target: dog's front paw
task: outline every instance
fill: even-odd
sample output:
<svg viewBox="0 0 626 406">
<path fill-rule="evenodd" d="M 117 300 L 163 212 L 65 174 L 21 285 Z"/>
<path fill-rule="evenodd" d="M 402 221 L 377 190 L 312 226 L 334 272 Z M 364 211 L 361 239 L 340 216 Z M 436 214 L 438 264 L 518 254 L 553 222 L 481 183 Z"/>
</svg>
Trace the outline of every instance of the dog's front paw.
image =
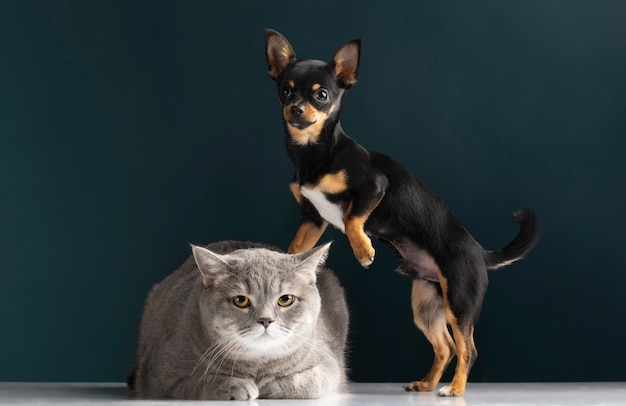
<svg viewBox="0 0 626 406">
<path fill-rule="evenodd" d="M 363 268 L 368 269 L 371 264 L 372 264 L 374 260 L 374 256 L 370 256 L 367 260 L 361 260 L 360 263 Z"/>
<path fill-rule="evenodd" d="M 354 250 L 354 254 L 359 262 L 364 268 L 368 268 L 373 262 L 375 257 L 375 250 L 370 244 L 369 247 L 365 246 L 359 248 L 361 249 Z"/>
<path fill-rule="evenodd" d="M 362 224 L 356 223 L 354 221 L 350 222 L 346 221 L 345 226 L 345 232 L 351 247 L 356 258 L 362 266 L 366 268 L 373 263 L 375 255 L 375 251 L 372 245 L 371 239 L 363 232 Z"/>
<path fill-rule="evenodd" d="M 240 382 L 232 382 L 228 385 L 215 389 L 215 400 L 252 400 L 257 399 L 259 395 L 259 391 L 257 387 L 253 382 L 242 381 Z"/>
</svg>

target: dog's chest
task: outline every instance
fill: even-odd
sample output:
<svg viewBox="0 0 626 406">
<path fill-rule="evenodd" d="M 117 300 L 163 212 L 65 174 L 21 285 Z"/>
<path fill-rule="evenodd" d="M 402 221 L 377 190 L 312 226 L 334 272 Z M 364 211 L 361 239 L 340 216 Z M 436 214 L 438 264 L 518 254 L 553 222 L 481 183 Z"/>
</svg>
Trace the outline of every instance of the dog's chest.
<svg viewBox="0 0 626 406">
<path fill-rule="evenodd" d="M 345 211 L 340 204 L 329 201 L 324 193 L 317 187 L 310 187 L 302 186 L 300 190 L 303 196 L 307 198 L 314 206 L 320 215 L 329 223 L 342 232 L 345 233 L 344 218 Z"/>
</svg>

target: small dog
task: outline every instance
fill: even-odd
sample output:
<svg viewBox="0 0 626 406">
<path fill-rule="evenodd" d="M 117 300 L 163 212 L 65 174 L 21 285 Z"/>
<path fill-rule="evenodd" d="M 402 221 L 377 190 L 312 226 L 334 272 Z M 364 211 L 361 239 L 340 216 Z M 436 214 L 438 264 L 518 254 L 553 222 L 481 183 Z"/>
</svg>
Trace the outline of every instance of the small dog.
<svg viewBox="0 0 626 406">
<path fill-rule="evenodd" d="M 477 356 L 473 335 L 488 282 L 487 270 L 500 268 L 520 259 L 532 249 L 539 237 L 539 224 L 532 210 L 515 211 L 512 219 L 521 225 L 517 236 L 500 251 L 487 251 L 471 236 L 439 197 L 418 178 L 387 156 L 364 148 L 347 135 L 340 124 L 339 118 L 346 91 L 356 83 L 360 58 L 361 40 L 352 40 L 341 46 L 327 63 L 319 60 L 297 59 L 292 47 L 285 37 L 276 31 L 267 29 L 265 33 L 266 53 L 269 74 L 276 83 L 286 132 L 286 150 L 295 167 L 295 175 L 289 187 L 301 208 L 302 221 L 288 250 L 292 254 L 309 250 L 316 244 L 329 223 L 346 234 L 354 254 L 362 266 L 366 267 L 374 261 L 375 252 L 369 236 L 375 237 L 388 244 L 404 261 L 398 270 L 413 279 L 411 299 L 415 323 L 432 345 L 435 353 L 434 363 L 424 379 L 404 385 L 408 391 L 431 391 L 437 386 L 445 369 L 454 356 L 458 356 L 455 373 L 450 385 L 441 387 L 439 396 L 460 396 L 464 394 L 469 371 Z"/>
</svg>

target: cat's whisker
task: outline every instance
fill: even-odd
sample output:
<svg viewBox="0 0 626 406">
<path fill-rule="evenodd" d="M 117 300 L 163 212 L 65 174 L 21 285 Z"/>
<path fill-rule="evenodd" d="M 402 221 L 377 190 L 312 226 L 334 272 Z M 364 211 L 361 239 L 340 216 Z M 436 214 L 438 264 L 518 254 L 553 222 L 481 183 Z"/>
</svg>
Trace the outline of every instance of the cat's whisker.
<svg viewBox="0 0 626 406">
<path fill-rule="evenodd" d="M 334 359 L 336 357 L 331 350 L 325 346 L 320 344 L 311 338 L 295 335 L 294 340 L 309 350 L 312 356 L 316 357 L 317 361 L 322 361 L 322 358 L 330 359 Z"/>
<path fill-rule="evenodd" d="M 196 388 L 204 382 L 205 382 L 210 370 L 212 366 L 220 362 L 220 365 L 215 368 L 214 377 L 218 374 L 222 364 L 232 350 L 232 347 L 237 345 L 234 341 L 232 335 L 229 335 L 221 338 L 207 349 L 197 362 L 192 372 L 192 376 L 201 364 L 206 361 L 206 367 L 203 372 L 199 377 L 195 386 Z"/>
<path fill-rule="evenodd" d="M 231 373 L 231 377 L 235 377 L 234 376 L 235 367 L 239 359 L 241 352 L 243 349 L 240 345 L 238 349 L 238 350 L 234 357 L 233 358 Z"/>
<path fill-rule="evenodd" d="M 216 367 L 213 372 L 214 380 L 215 380 L 223 364 L 228 357 L 228 356 L 237 345 L 236 341 L 231 341 L 225 345 L 211 357 L 207 363 L 207 365 L 201 380 L 205 380 L 211 368 L 214 364 Z"/>
<path fill-rule="evenodd" d="M 218 375 L 221 370 L 223 366 L 227 359 L 231 359 L 230 355 L 234 350 L 240 348 L 238 347 L 241 347 L 234 342 L 230 345 L 229 345 L 225 352 L 222 354 L 221 361 L 219 361 L 219 365 L 217 365 L 215 372 L 216 377 Z"/>
<path fill-rule="evenodd" d="M 208 348 L 198 360 L 195 365 L 191 373 L 191 375 L 193 375 L 197 369 L 207 357 L 209 357 L 216 349 L 224 344 L 230 342 L 231 338 L 230 336 L 226 336 L 219 339 Z"/>
<path fill-rule="evenodd" d="M 218 345 L 219 347 L 219 343 L 215 343 L 208 348 L 197 361 L 190 375 L 193 375 L 198 368 L 201 364 L 212 352 Z"/>
</svg>

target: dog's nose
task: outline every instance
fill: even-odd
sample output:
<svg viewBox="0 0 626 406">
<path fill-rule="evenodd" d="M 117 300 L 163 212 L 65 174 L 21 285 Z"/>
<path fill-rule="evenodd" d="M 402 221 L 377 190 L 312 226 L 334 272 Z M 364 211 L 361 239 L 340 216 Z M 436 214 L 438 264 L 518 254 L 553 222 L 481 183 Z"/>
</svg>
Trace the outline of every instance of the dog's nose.
<svg viewBox="0 0 626 406">
<path fill-rule="evenodd" d="M 270 323 L 274 322 L 274 320 L 270 318 L 260 318 L 257 322 L 261 324 L 267 329 Z"/>
<path fill-rule="evenodd" d="M 304 109 L 301 106 L 297 105 L 293 105 L 290 109 L 290 113 L 294 116 L 300 116 L 304 113 Z"/>
</svg>

